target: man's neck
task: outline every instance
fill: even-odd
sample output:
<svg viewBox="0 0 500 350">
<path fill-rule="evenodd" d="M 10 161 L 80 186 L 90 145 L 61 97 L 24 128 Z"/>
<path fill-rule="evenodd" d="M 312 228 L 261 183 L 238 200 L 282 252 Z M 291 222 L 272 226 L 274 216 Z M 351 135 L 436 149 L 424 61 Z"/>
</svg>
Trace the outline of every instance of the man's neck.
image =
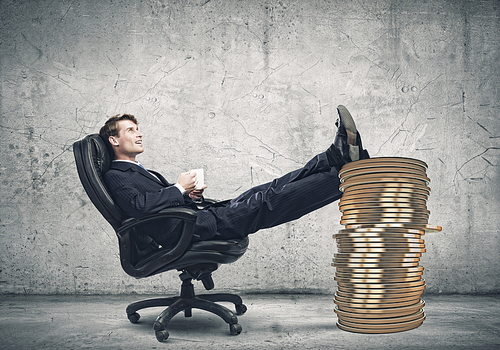
<svg viewBox="0 0 500 350">
<path fill-rule="evenodd" d="M 132 163 L 138 165 L 139 165 L 139 162 L 138 161 L 134 161 L 122 159 L 114 159 L 113 162 L 127 162 Z"/>
<path fill-rule="evenodd" d="M 128 161 L 137 163 L 136 157 L 115 157 L 114 160 L 121 161 Z"/>
</svg>

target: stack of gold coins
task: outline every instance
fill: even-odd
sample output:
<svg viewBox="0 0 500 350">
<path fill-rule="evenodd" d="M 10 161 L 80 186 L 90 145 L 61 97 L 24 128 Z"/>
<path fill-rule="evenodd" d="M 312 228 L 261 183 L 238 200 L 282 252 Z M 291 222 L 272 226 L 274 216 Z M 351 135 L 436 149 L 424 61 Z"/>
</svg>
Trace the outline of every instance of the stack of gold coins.
<svg viewBox="0 0 500 350">
<path fill-rule="evenodd" d="M 396 157 L 380 157 L 348 163 L 338 172 L 341 182 L 340 189 L 344 192 L 338 206 L 342 213 L 341 224 L 346 227 L 334 235 L 338 250 L 334 257 L 332 266 L 336 267 L 335 279 L 337 283 L 337 290 L 334 301 L 336 305 L 335 309 L 338 319 L 337 326 L 343 330 L 361 333 L 389 333 L 409 330 L 420 326 L 426 317 L 423 309 L 424 302 L 421 298 L 425 288 L 425 282 L 422 276 L 424 268 L 420 264 L 420 258 L 426 250 L 423 237 L 426 232 L 440 232 L 441 227 L 428 225 L 429 211 L 426 205 L 430 192 L 426 163 L 416 159 Z"/>
</svg>

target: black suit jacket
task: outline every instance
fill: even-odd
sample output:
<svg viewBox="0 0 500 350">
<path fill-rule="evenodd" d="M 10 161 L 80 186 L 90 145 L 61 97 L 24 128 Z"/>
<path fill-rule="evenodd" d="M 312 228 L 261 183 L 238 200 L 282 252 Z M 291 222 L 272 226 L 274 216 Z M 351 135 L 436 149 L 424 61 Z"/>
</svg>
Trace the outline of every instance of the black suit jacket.
<svg viewBox="0 0 500 350">
<path fill-rule="evenodd" d="M 148 215 L 153 214 L 170 207 L 183 206 L 197 210 L 198 214 L 194 231 L 194 241 L 209 239 L 214 236 L 217 230 L 215 218 L 211 213 L 205 210 L 199 210 L 189 196 L 181 194 L 178 188 L 169 183 L 161 174 L 153 171 L 147 171 L 138 165 L 128 162 L 117 161 L 112 163 L 110 170 L 104 174 L 104 180 L 114 200 L 127 216 L 133 218 L 141 218 Z M 161 245 L 172 246 L 176 243 L 182 230 L 182 221 L 178 219 L 164 219 L 163 221 L 149 224 L 144 228 L 145 232 Z"/>
</svg>

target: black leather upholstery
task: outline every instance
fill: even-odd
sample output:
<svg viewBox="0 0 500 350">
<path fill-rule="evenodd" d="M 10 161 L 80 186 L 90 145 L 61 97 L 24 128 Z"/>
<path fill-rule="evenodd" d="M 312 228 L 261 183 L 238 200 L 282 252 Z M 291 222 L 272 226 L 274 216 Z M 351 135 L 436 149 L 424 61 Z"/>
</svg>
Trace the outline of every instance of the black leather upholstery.
<svg viewBox="0 0 500 350">
<path fill-rule="evenodd" d="M 143 278 L 171 270 L 181 271 L 180 277 L 182 281 L 181 296 L 172 298 L 161 298 L 132 303 L 127 309 L 128 318 L 135 323 L 139 318 L 137 310 L 147 307 L 173 305 L 160 315 L 154 325 L 158 340 L 163 341 L 169 336 L 166 327 L 168 322 L 178 311 L 184 311 L 186 316 L 191 316 L 191 308 L 201 308 L 216 313 L 228 322 L 232 334 L 238 334 L 241 330 L 233 313 L 224 307 L 213 303 L 215 301 L 230 301 L 235 303 L 237 313 L 242 314 L 246 309 L 238 296 L 227 294 L 218 294 L 194 296 L 194 290 L 190 280 L 194 279 L 201 280 L 207 290 L 215 287 L 210 273 L 217 269 L 220 264 L 234 262 L 244 254 L 248 246 L 248 239 L 223 241 L 208 241 L 191 244 L 196 216 L 196 211 L 189 208 L 168 208 L 156 214 L 139 219 L 127 218 L 113 200 L 107 190 L 102 176 L 110 167 L 112 156 L 104 141 L 98 134 L 92 134 L 74 143 L 73 148 L 77 170 L 82 184 L 91 201 L 116 232 L 119 244 L 121 265 L 126 273 L 136 278 Z M 151 220 L 161 220 L 167 217 L 182 219 L 184 223 L 184 229 L 176 246 L 171 249 L 165 249 L 152 240 L 142 228 Z M 183 307 L 178 306 L 181 299 Z"/>
</svg>

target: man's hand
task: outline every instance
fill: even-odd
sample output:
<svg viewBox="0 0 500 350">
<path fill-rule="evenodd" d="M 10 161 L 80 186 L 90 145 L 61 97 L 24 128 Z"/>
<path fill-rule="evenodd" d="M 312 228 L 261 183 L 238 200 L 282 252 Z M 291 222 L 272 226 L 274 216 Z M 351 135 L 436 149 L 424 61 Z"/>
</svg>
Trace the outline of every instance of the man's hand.
<svg viewBox="0 0 500 350">
<path fill-rule="evenodd" d="M 178 178 L 177 183 L 183 187 L 185 189 L 186 193 L 191 193 L 194 189 L 195 191 L 196 183 L 196 173 L 184 172 L 186 173 L 181 173 Z"/>
<path fill-rule="evenodd" d="M 199 200 L 202 196 L 204 191 L 207 187 L 207 185 L 205 185 L 200 189 L 196 190 L 196 189 L 190 192 L 189 193 L 189 197 L 194 200 Z"/>
</svg>

